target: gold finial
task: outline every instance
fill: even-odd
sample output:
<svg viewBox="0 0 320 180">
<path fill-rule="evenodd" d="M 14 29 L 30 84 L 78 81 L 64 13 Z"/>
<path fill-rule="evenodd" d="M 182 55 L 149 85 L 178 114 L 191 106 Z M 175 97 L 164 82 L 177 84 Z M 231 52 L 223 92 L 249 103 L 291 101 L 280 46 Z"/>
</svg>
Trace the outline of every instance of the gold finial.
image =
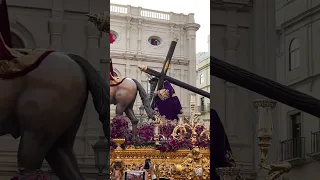
<svg viewBox="0 0 320 180">
<path fill-rule="evenodd" d="M 177 37 L 173 37 L 173 41 L 178 42 L 178 38 Z"/>
<path fill-rule="evenodd" d="M 146 71 L 147 70 L 147 66 L 143 65 L 137 67 L 142 71 Z"/>
</svg>

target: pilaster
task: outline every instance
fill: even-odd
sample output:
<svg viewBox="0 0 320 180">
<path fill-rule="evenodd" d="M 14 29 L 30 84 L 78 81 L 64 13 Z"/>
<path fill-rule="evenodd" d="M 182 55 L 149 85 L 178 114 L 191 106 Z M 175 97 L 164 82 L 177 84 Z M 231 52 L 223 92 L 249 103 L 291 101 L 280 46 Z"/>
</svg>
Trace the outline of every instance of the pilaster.
<svg viewBox="0 0 320 180">
<path fill-rule="evenodd" d="M 51 13 L 51 18 L 49 21 L 48 27 L 50 38 L 50 42 L 49 49 L 55 50 L 56 51 L 61 51 L 64 49 L 63 46 L 63 34 L 65 30 L 65 23 L 63 19 L 64 11 L 64 0 L 53 0 L 53 7 Z"/>
<path fill-rule="evenodd" d="M 91 61 L 90 62 L 96 69 L 99 73 L 100 71 L 100 65 L 101 67 L 100 60 L 100 56 L 99 43 L 101 36 L 101 32 L 97 30 L 97 29 L 93 24 L 89 22 L 85 27 L 87 37 L 87 41 L 86 58 Z M 87 137 L 91 140 L 91 137 L 98 137 L 101 133 L 101 126 L 102 126 L 97 113 L 95 109 L 93 103 L 91 95 L 90 97 L 89 95 L 86 109 L 86 113 L 88 118 L 86 120 L 86 125 L 84 129 L 85 133 L 85 137 Z"/>
<path fill-rule="evenodd" d="M 255 0 L 253 4 L 253 52 L 253 62 L 254 72 L 259 75 L 275 80 L 276 74 L 276 66 L 275 62 L 276 56 L 276 30 L 275 5 L 275 1 Z"/>
<path fill-rule="evenodd" d="M 143 24 L 142 26 L 143 19 L 139 18 L 138 21 L 138 45 L 137 54 L 140 55 L 142 54 L 141 50 L 142 44 L 141 45 L 142 41 L 142 32 L 143 28 L 142 30 Z"/>
<path fill-rule="evenodd" d="M 237 97 L 236 95 L 237 91 L 237 87 L 236 85 L 229 82 L 226 82 L 225 86 L 226 98 L 226 125 L 227 134 L 229 135 L 230 141 L 233 141 L 237 136 L 235 129 L 236 127 L 236 122 L 237 118 L 236 113 L 232 113 L 237 111 Z M 239 46 L 240 42 L 239 36 L 238 33 L 238 27 L 235 25 L 227 25 L 225 28 L 225 32 L 223 40 L 223 42 L 225 61 L 231 64 L 236 64 L 237 61 L 236 52 Z"/>
<path fill-rule="evenodd" d="M 196 85 L 196 33 L 197 31 L 200 27 L 200 25 L 195 23 L 194 15 L 195 14 L 192 13 L 188 14 L 188 22 L 185 27 L 185 28 L 187 32 L 188 50 L 189 69 L 189 84 L 194 85 Z"/>
<path fill-rule="evenodd" d="M 130 43 L 131 37 L 130 39 L 131 35 L 131 25 L 132 27 L 131 23 L 132 17 L 126 17 L 127 22 L 126 23 L 126 52 L 129 53 L 131 48 L 130 47 Z"/>
</svg>

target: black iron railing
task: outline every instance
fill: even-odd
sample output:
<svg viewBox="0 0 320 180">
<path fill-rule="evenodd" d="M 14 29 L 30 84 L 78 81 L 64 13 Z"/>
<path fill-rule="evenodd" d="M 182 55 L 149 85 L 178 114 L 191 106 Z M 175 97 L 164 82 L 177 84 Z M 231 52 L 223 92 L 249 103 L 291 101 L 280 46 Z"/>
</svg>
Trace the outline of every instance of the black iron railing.
<svg viewBox="0 0 320 180">
<path fill-rule="evenodd" d="M 316 153 L 320 153 L 320 131 L 316 132 L 311 132 L 311 152 L 312 154 Z"/>
<path fill-rule="evenodd" d="M 281 161 L 283 161 L 297 158 L 301 158 L 305 156 L 305 137 L 298 137 L 300 138 L 296 138 L 283 141 L 280 142 L 280 157 Z"/>
</svg>

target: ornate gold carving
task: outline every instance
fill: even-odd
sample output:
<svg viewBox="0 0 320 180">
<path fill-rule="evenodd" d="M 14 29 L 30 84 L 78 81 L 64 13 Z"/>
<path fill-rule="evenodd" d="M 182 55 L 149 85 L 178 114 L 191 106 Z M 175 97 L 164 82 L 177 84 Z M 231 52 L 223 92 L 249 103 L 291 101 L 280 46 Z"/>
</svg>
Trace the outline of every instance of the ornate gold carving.
<svg viewBox="0 0 320 180">
<path fill-rule="evenodd" d="M 210 179 L 210 160 L 201 153 L 199 148 L 195 147 L 188 153 L 187 157 L 184 158 L 183 163 L 176 165 L 176 166 L 175 170 L 185 179 L 196 179 L 203 180 Z"/>
<path fill-rule="evenodd" d="M 121 146 L 125 141 L 125 139 L 117 138 L 119 139 L 112 139 L 112 140 L 117 146 L 117 148 L 115 150 L 117 151 L 122 150 Z"/>
<path fill-rule="evenodd" d="M 150 158 L 155 167 L 155 172 L 158 177 L 173 177 L 177 180 L 183 180 L 187 179 L 183 172 L 186 171 L 191 171 L 191 167 L 200 168 L 200 164 L 203 169 L 202 176 L 209 177 L 210 163 L 210 149 L 202 149 L 196 148 L 192 151 L 188 150 L 179 150 L 175 152 L 168 152 L 164 153 L 151 147 L 147 148 L 141 148 L 139 149 L 132 147 L 119 151 L 114 151 L 110 153 L 110 163 L 114 165 L 114 162 L 120 162 L 124 164 L 123 171 L 130 170 L 138 170 L 144 163 L 146 159 Z"/>
<path fill-rule="evenodd" d="M 126 78 L 113 76 L 111 77 L 114 79 L 110 80 L 110 85 L 113 86 L 111 85 L 116 85 L 122 82 L 124 78 L 125 79 Z"/>
<path fill-rule="evenodd" d="M 15 59 L 9 60 L 0 60 L 0 74 L 14 73 L 19 72 L 30 66 L 32 66 L 38 59 L 42 54 L 46 52 L 45 50 L 19 50 L 19 51 L 11 49 L 11 51 L 15 51 L 14 55 L 18 54 L 18 55 Z M 23 53 L 18 53 L 21 52 Z"/>
<path fill-rule="evenodd" d="M 145 72 L 147 70 L 147 66 L 143 65 L 137 67 L 140 69 L 140 70 Z"/>
<path fill-rule="evenodd" d="M 193 149 L 180 150 L 173 152 L 162 152 L 154 147 L 140 147 L 130 146 L 123 150 L 121 149 L 111 152 L 110 157 L 110 163 L 119 162 L 124 164 L 124 170 L 139 170 L 144 163 L 146 159 L 151 159 L 154 166 L 154 170 L 157 177 L 163 177 L 167 178 L 172 177 L 177 180 L 205 180 L 210 179 L 210 150 L 207 148 L 200 148 L 195 146 L 198 135 L 196 131 L 199 126 L 203 127 L 199 122 L 199 114 L 195 113 L 193 109 L 190 120 L 187 120 L 183 114 L 178 115 L 179 121 L 168 121 L 165 116 L 161 116 L 159 113 L 155 112 L 154 131 L 154 138 L 156 142 L 156 146 L 160 144 L 159 139 L 161 135 L 158 128 L 162 125 L 166 125 L 172 123 L 177 126 L 171 135 L 176 139 L 191 138 L 193 145 Z M 199 136 L 203 138 L 210 139 L 210 133 L 208 130 L 204 130 Z M 192 132 L 192 137 L 186 137 L 186 130 L 188 127 Z M 182 130 L 180 134 L 177 129 Z"/>
</svg>

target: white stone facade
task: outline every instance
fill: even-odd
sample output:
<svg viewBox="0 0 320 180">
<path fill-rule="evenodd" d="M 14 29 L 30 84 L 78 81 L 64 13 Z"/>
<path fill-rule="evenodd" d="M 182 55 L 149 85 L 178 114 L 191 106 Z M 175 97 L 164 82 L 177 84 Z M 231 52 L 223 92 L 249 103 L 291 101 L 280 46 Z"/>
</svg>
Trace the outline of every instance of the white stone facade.
<svg viewBox="0 0 320 180">
<path fill-rule="evenodd" d="M 297 0 L 293 1 L 277 0 L 277 9 L 276 13 L 277 17 L 278 35 L 277 58 L 277 81 L 290 87 L 319 99 L 320 99 L 320 63 L 319 59 L 320 53 L 318 49 L 319 41 L 318 42 L 319 34 L 320 22 L 318 17 L 320 17 L 320 2 L 316 0 Z M 320 175 L 320 166 L 317 160 L 317 155 L 320 151 L 320 134 L 319 136 L 320 127 L 319 118 L 285 105 L 279 103 L 277 109 L 277 116 L 276 120 L 278 125 L 279 133 L 279 141 L 286 141 L 279 148 L 279 159 L 283 159 L 288 160 L 295 165 L 287 178 L 291 180 L 296 180 L 305 179 L 316 180 Z M 291 149 L 284 146 L 288 145 Z M 314 156 L 307 155 L 312 153 Z"/>
<path fill-rule="evenodd" d="M 196 38 L 196 32 L 200 26 L 194 22 L 194 14 L 183 15 L 171 12 L 164 12 L 153 10 L 145 9 L 141 7 L 125 6 L 121 5 L 111 4 L 111 29 L 117 37 L 116 41 L 110 46 L 114 71 L 120 76 L 134 78 L 141 82 L 145 89 L 148 90 L 148 75 L 141 72 L 138 68 L 139 65 L 145 65 L 160 72 L 171 42 L 174 37 L 179 39 L 175 49 L 174 55 L 171 62 L 170 68 L 167 75 L 192 85 L 196 86 L 196 52 L 195 48 Z M 184 112 L 188 115 L 190 107 L 190 91 L 173 85 L 177 95 L 180 99 Z M 138 108 L 142 105 L 141 98 L 137 95 L 137 100 L 134 107 L 135 111 L 139 112 Z M 152 46 L 148 40 L 153 37 L 160 41 L 160 45 L 156 46 Z M 111 118 L 115 117 L 115 106 L 111 106 Z"/>
<path fill-rule="evenodd" d="M 111 48 L 111 52 L 113 59 L 115 70 L 119 75 L 134 78 L 141 82 L 147 89 L 147 76 L 136 67 L 143 64 L 160 71 L 171 40 L 174 35 L 179 39 L 168 75 L 174 77 L 190 84 L 196 84 L 196 56 L 195 49 L 196 35 L 199 25 L 195 23 L 193 14 L 186 15 L 173 13 L 162 12 L 135 7 L 111 5 L 111 29 L 118 33 L 119 37 Z M 12 32 L 14 36 L 14 44 L 20 48 L 49 48 L 57 51 L 70 52 L 78 54 L 87 58 L 101 74 L 103 77 L 108 78 L 107 72 L 110 54 L 109 49 L 109 42 L 106 34 L 99 32 L 93 24 L 88 22 L 88 18 L 84 15 L 90 12 L 104 12 L 109 5 L 108 1 L 102 0 L 32 0 L 27 2 L 23 0 L 7 1 L 9 8 L 10 24 Z M 102 134 L 101 124 L 93 107 L 91 96 L 89 96 L 88 105 L 80 128 L 78 132 L 74 148 L 82 171 L 87 179 L 95 179 L 97 170 L 94 167 L 94 154 L 91 145 L 98 141 L 98 136 Z M 16 161 L 16 156 L 19 139 L 15 140 L 10 136 L 2 136 L 0 140 L 0 179 L 8 179 L 14 175 L 17 170 Z M 176 87 L 175 88 L 185 110 L 189 112 L 189 92 L 183 89 Z M 151 47 L 148 43 L 149 36 L 158 36 L 162 41 L 160 47 Z M 139 96 L 136 106 L 137 108 L 141 103 Z M 116 12 L 120 9 L 123 13 Z M 44 170 L 48 167 L 45 163 Z"/>
<path fill-rule="evenodd" d="M 211 0 L 210 54 L 229 63 L 245 69 L 268 78 L 275 79 L 275 40 L 276 36 L 275 31 L 275 2 L 271 0 L 270 1 L 256 0 L 252 1 L 246 0 Z M 211 107 L 217 111 L 225 128 L 227 134 L 238 166 L 242 169 L 243 176 L 248 179 L 264 179 L 264 173 L 259 170 L 258 163 L 260 159 L 257 136 L 256 125 L 258 121 L 258 115 L 253 105 L 253 101 L 262 97 L 250 91 L 224 80 L 214 77 L 210 77 L 211 95 Z M 277 146 L 279 142 L 275 134 L 269 154 L 271 161 L 277 158 Z"/>
<path fill-rule="evenodd" d="M 210 93 L 210 53 L 208 52 L 201 52 L 197 53 L 197 63 L 196 67 L 197 71 L 197 87 L 205 91 Z M 199 95 L 197 95 L 197 108 L 199 113 L 201 113 L 200 120 L 204 123 L 205 127 L 209 129 L 210 127 L 210 99 Z M 207 49 L 210 49 L 210 36 L 208 36 L 208 44 L 209 48 Z"/>
</svg>

